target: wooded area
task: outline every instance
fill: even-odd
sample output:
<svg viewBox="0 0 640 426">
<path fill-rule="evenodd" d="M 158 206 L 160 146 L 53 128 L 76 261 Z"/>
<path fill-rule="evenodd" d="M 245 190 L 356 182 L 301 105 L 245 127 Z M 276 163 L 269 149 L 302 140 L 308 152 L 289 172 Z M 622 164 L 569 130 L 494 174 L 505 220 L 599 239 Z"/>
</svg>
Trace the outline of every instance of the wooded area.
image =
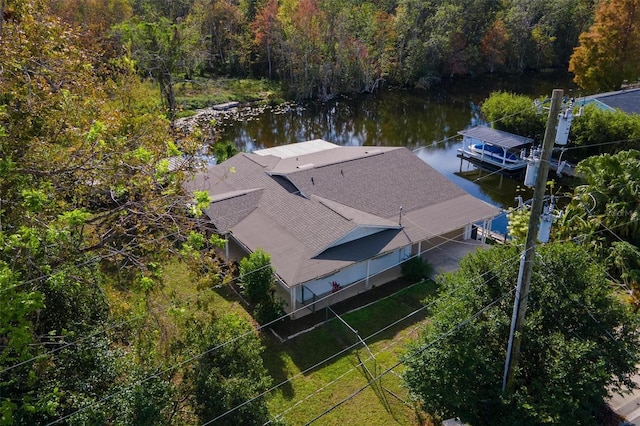
<svg viewBox="0 0 640 426">
<path fill-rule="evenodd" d="M 152 77 L 160 85 L 169 109 L 173 112 L 174 100 L 172 88 L 176 81 L 201 76 L 220 75 L 275 79 L 283 83 L 292 97 L 328 99 L 341 93 L 371 92 L 383 83 L 428 87 L 443 77 L 480 74 L 488 72 L 517 72 L 555 67 L 566 69 L 581 34 L 594 22 L 595 0 L 515 0 L 504 2 L 489 0 L 436 0 L 427 2 L 420 0 L 341 1 L 333 0 L 136 0 L 56 0 L 50 2 L 50 11 L 65 21 L 82 29 L 85 43 L 97 42 L 104 50 L 104 60 L 125 54 L 134 59 L 141 75 Z M 572 62 L 573 71 L 583 76 L 578 82 L 590 88 L 616 88 L 626 79 L 638 77 L 638 23 L 637 1 L 614 0 L 601 3 L 600 13 L 609 17 L 597 19 L 597 27 L 580 38 L 583 47 Z M 590 70 L 594 66 L 602 68 L 600 80 L 606 78 L 601 86 Z M 621 59 L 608 63 L 610 54 Z M 601 37 L 611 40 L 602 47 Z M 595 42 L 601 53 L 593 53 Z"/>
<path fill-rule="evenodd" d="M 0 0 L 0 353 L 0 424 L 206 424 L 282 424 L 268 408 L 266 392 L 273 383 L 262 354 L 266 337 L 229 289 L 232 280 L 255 300 L 254 316 L 271 318 L 280 312 L 268 282 L 237 281 L 232 266 L 221 261 L 214 250 L 222 245 L 201 216 L 210 201 L 206 193 L 186 194 L 183 183 L 199 165 L 189 161 L 209 137 L 202 128 L 186 134 L 174 128 L 176 82 L 201 76 L 231 75 L 276 78 L 296 96 L 327 98 L 339 94 L 374 90 L 381 81 L 425 87 L 443 76 L 566 65 L 580 34 L 593 22 L 593 1 L 461 1 L 382 0 L 377 2 L 322 0 L 247 1 L 179 0 Z M 593 413 L 580 404 L 602 399 L 605 384 L 624 385 L 639 354 L 629 349 L 637 339 L 637 316 L 615 290 L 619 284 L 637 298 L 639 271 L 638 151 L 629 150 L 587 160 L 578 167 L 588 179 L 571 197 L 569 214 L 556 234 L 557 246 L 546 250 L 538 275 L 541 282 L 565 284 L 567 292 L 541 285 L 533 347 L 554 347 L 552 373 L 572 380 L 556 380 L 558 401 L 547 400 L 527 415 L 534 422 L 554 417 L 563 406 L 561 396 L 570 394 L 573 410 L 591 421 Z M 479 280 L 485 293 L 469 297 L 471 286 L 461 285 L 463 295 L 442 300 L 430 333 L 443 331 L 451 320 L 447 306 L 471 312 L 493 300 L 504 300 L 515 269 L 510 265 L 484 280 L 486 270 L 513 256 L 508 246 L 468 260 L 460 274 L 441 282 L 442 288 Z M 457 408 L 419 404 L 429 394 L 418 386 L 425 361 L 418 346 L 406 381 L 417 400 L 410 410 L 433 409 L 436 416 Z M 545 376 L 525 374 L 521 381 L 536 386 L 499 406 L 526 409 L 545 391 Z M 468 333 L 484 337 L 487 330 L 504 331 L 504 315 L 488 316 Z M 559 298 L 572 316 L 564 323 L 542 314 Z M 268 253 L 239 265 L 245 275 L 268 264 Z M 468 378 L 491 357 L 466 358 Z M 437 358 L 455 370 L 460 359 L 434 351 Z M 148 80 L 160 86 L 163 102 L 149 89 Z M 499 353 L 500 337 L 489 340 L 491 354 Z M 616 123 L 635 129 L 636 120 L 615 119 Z M 583 207 L 593 196 L 599 203 L 589 210 Z M 596 120 L 608 120 L 595 111 L 587 111 Z M 583 144 L 590 144 L 587 122 Z M 578 236 L 585 250 L 572 246 Z"/>
</svg>

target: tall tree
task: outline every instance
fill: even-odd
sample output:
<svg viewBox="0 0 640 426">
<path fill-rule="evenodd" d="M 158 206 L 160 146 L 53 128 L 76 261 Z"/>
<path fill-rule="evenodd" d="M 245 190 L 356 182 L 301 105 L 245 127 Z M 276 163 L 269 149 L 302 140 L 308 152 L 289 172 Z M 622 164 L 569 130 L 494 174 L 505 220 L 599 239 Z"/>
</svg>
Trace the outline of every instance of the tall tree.
<svg viewBox="0 0 640 426">
<path fill-rule="evenodd" d="M 181 38 L 181 26 L 173 23 L 166 18 L 162 17 L 154 22 L 143 22 L 129 21 L 115 26 L 115 31 L 128 52 L 135 61 L 139 70 L 142 75 L 152 77 L 159 86 L 163 102 L 165 102 L 168 117 L 172 123 L 175 119 L 176 110 L 175 89 L 175 74 L 185 69 L 183 62 L 184 47 Z"/>
<path fill-rule="evenodd" d="M 196 0 L 185 21 L 185 26 L 190 29 L 195 36 L 191 41 L 190 47 L 183 52 L 188 55 L 192 49 L 204 53 L 204 62 L 206 70 L 224 74 L 230 73 L 235 74 L 246 74 L 248 65 L 249 37 L 248 23 L 237 2 L 228 0 Z"/>
<path fill-rule="evenodd" d="M 610 392 L 617 392 L 632 384 L 630 379 L 635 373 L 639 355 L 637 349 L 638 321 L 629 308 L 618 299 L 608 284 L 603 271 L 583 249 L 571 243 L 545 245 L 538 250 L 529 299 L 529 309 L 523 331 L 522 356 L 519 369 L 515 372 L 516 392 L 508 396 L 501 393 L 505 356 L 513 304 L 513 294 L 518 268 L 519 248 L 514 246 L 480 251 L 462 260 L 458 271 L 444 276 L 440 281 L 440 294 L 434 305 L 432 319 L 419 340 L 413 344 L 405 357 L 406 368 L 405 377 L 409 388 L 424 410 L 439 418 L 455 415 L 474 425 L 595 424 L 594 415 Z"/>
<path fill-rule="evenodd" d="M 0 141 L 0 279 L 2 306 L 0 313 L 0 412 L 3 422 L 22 424 L 47 423 L 87 407 L 76 419 L 87 424 L 107 423 L 119 418 L 122 423 L 136 423 L 133 413 L 146 412 L 145 403 L 158 400 L 135 383 L 134 372 L 146 376 L 145 368 L 134 367 L 125 350 L 129 336 L 125 334 L 117 345 L 107 331 L 111 313 L 104 288 L 107 281 L 113 288 L 150 289 L 160 281 L 160 265 L 174 250 L 197 221 L 184 215 L 189 198 L 181 188 L 186 167 L 169 167 L 168 157 L 196 151 L 187 136 L 174 144 L 169 122 L 160 115 L 157 105 L 141 102 L 140 84 L 127 58 L 111 64 L 108 72 L 91 61 L 100 52 L 87 50 L 78 33 L 50 15 L 43 1 L 25 0 L 4 24 L 0 52 Z M 141 399 L 111 404 L 95 404 L 103 397 L 126 386 Z"/>
<path fill-rule="evenodd" d="M 506 60 L 506 48 L 509 37 L 506 25 L 502 19 L 497 19 L 493 24 L 489 30 L 487 30 L 482 39 L 480 49 L 488 68 L 489 73 L 493 73 L 499 67 L 505 64 Z"/>
<path fill-rule="evenodd" d="M 626 80 L 634 81 L 640 77 L 640 0 L 607 0 L 599 3 L 595 15 L 595 22 L 588 31 L 580 35 L 580 45 L 574 51 L 569 64 L 569 70 L 575 74 L 575 81 L 582 87 L 590 91 L 607 90 L 618 90 Z"/>
<path fill-rule="evenodd" d="M 263 350 L 258 336 L 247 321 L 235 316 L 228 316 L 197 327 L 191 327 L 190 339 L 198 353 L 203 353 L 187 372 L 186 381 L 193 383 L 193 391 L 192 402 L 201 424 L 215 419 L 215 424 L 228 425 L 264 425 L 269 419 L 269 414 L 264 397 L 259 396 L 270 387 L 271 382 L 260 356 Z"/>
<path fill-rule="evenodd" d="M 281 30 L 278 18 L 278 0 L 268 0 L 265 5 L 258 13 L 255 20 L 252 24 L 252 29 L 255 35 L 254 42 L 260 48 L 264 47 L 267 64 L 267 76 L 272 79 L 273 71 L 273 46 L 276 40 L 281 39 Z"/>
</svg>

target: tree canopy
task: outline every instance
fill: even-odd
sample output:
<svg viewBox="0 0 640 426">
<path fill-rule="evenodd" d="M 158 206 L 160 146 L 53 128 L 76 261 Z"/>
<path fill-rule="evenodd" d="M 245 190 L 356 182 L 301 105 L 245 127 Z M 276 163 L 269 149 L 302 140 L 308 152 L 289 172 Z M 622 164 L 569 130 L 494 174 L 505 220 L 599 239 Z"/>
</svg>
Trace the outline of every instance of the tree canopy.
<svg viewBox="0 0 640 426">
<path fill-rule="evenodd" d="M 177 1 L 142 0 L 73 0 L 69 2 L 54 1 L 51 5 L 52 12 L 109 46 L 107 59 L 129 50 L 143 76 L 153 78 L 160 84 L 171 113 L 171 82 L 206 75 L 267 77 L 282 82 L 292 97 L 328 99 L 342 93 L 372 92 L 384 82 L 426 87 L 443 77 L 553 67 L 565 67 L 581 33 L 592 21 L 594 2 L 569 0 L 496 2 L 489 0 L 438 0 L 426 2 L 419 0 L 350 1 L 322 0 L 242 1 L 183 0 Z M 109 37 L 111 28 L 120 28 L 116 33 L 127 37 Z"/>
<path fill-rule="evenodd" d="M 634 373 L 638 357 L 637 347 L 638 323 L 628 306 L 617 299 L 607 281 L 604 269 L 583 249 L 571 243 L 557 243 L 539 247 L 530 291 L 527 318 L 524 325 L 520 364 L 515 374 L 516 390 L 512 395 L 501 394 L 501 387 L 518 266 L 519 248 L 514 246 L 500 246 L 480 251 L 463 259 L 458 271 L 442 276 L 439 282 L 441 289 L 432 309 L 432 321 L 405 355 L 407 384 L 424 410 L 440 418 L 455 415 L 474 425 L 595 424 L 594 416 L 608 393 L 625 389 Z"/>
<path fill-rule="evenodd" d="M 591 91 L 597 91 L 618 90 L 625 81 L 632 82 L 640 78 L 640 0 L 606 0 L 598 3 L 595 13 L 595 21 L 588 31 L 581 34 L 579 38 L 580 45 L 576 47 L 569 63 L 569 70 L 575 74 L 575 81 L 584 88 Z"/>
<path fill-rule="evenodd" d="M 588 158 L 580 162 L 576 167 L 576 171 L 583 174 L 586 180 L 585 184 L 576 187 L 561 222 L 561 237 L 577 237 L 608 248 L 611 242 L 623 240 L 640 247 L 640 201 L 637 196 L 640 185 L 640 151 L 630 150 L 611 155 L 605 154 Z"/>
<path fill-rule="evenodd" d="M 182 188 L 184 179 L 196 165 L 190 160 L 201 142 L 194 137 L 175 133 L 159 105 L 142 85 L 130 57 L 100 63 L 100 45 L 87 42 L 77 27 L 70 27 L 48 13 L 47 4 L 38 0 L 10 1 L 5 6 L 2 28 L 0 29 L 0 424 L 45 424 L 57 421 L 71 424 L 183 424 L 193 421 L 192 414 L 185 414 L 184 405 L 196 406 L 197 401 L 192 399 L 197 381 L 185 381 L 189 364 L 179 364 L 183 357 L 204 352 L 204 342 L 217 341 L 239 330 L 251 330 L 249 323 L 217 321 L 215 316 L 204 327 L 200 321 L 164 323 L 168 315 L 153 305 L 151 296 L 160 290 L 163 284 L 163 268 L 169 260 L 185 256 L 199 274 L 218 274 L 211 253 L 220 240 L 207 237 L 207 227 L 197 214 L 198 202 Z M 263 368 L 254 360 L 255 368 L 235 369 L 225 376 L 232 382 L 242 383 L 238 396 L 251 389 L 253 383 L 261 390 L 266 380 Z M 198 341 L 167 331 L 180 326 L 186 336 L 190 328 L 204 329 L 212 320 L 216 331 Z M 247 416 L 267 411 L 259 401 L 243 411 Z M 207 366 L 223 361 L 210 355 Z M 252 356 L 259 353 L 259 346 L 248 346 Z M 201 303 L 206 291 L 196 295 L 195 305 Z M 185 307 L 175 309 L 177 319 Z M 206 257 L 193 254 L 201 249 Z"/>
<path fill-rule="evenodd" d="M 613 111 L 601 109 L 594 104 L 589 104 L 582 108 L 582 115 L 574 117 L 569 136 L 570 145 L 563 158 L 575 162 L 597 154 L 614 154 L 623 150 L 640 149 L 640 116 L 636 114 L 629 114 L 619 110 Z M 545 126 L 545 115 L 543 111 L 544 104 L 537 108 L 534 104 L 534 100 L 526 96 L 505 92 L 495 92 L 482 102 L 481 110 L 485 118 L 494 128 L 516 134 L 533 138 L 538 143 L 542 142 Z M 578 114 L 578 108 L 581 103 L 579 99 L 573 106 L 574 114 Z"/>
</svg>

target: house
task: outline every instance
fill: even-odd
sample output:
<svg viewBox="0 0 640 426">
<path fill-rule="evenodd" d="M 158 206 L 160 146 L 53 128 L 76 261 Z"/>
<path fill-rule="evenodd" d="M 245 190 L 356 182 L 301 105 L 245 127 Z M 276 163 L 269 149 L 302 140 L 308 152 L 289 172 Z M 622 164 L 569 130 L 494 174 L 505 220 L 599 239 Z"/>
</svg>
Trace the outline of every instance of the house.
<svg viewBox="0 0 640 426">
<path fill-rule="evenodd" d="M 640 88 L 637 87 L 613 92 L 602 93 L 577 99 L 577 105 L 586 105 L 593 103 L 603 110 L 611 111 L 620 110 L 628 114 L 640 114 Z"/>
<path fill-rule="evenodd" d="M 339 146 L 321 139 L 239 154 L 195 176 L 187 189 L 208 191 L 212 200 L 205 212 L 219 233 L 227 238 L 226 256 L 235 260 L 259 248 L 269 253 L 277 276 L 278 292 L 288 304 L 286 308 L 294 319 L 322 307 L 367 290 L 399 276 L 401 263 L 413 256 L 422 255 L 432 247 L 445 241 L 470 239 L 472 234 L 472 224 L 482 221 L 485 225 L 500 212 L 497 208 L 468 194 L 403 147 Z M 345 290 L 333 294 L 337 287 Z"/>
</svg>

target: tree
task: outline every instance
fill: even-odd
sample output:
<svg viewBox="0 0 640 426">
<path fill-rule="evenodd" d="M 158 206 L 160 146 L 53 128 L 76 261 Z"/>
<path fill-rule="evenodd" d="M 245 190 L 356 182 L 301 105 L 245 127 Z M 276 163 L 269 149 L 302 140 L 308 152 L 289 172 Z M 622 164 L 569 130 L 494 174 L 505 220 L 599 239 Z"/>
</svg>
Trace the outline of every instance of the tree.
<svg viewBox="0 0 640 426">
<path fill-rule="evenodd" d="M 270 263 L 270 255 L 261 249 L 258 249 L 246 257 L 240 260 L 240 278 L 244 293 L 251 303 L 258 303 L 265 299 L 270 292 L 273 285 L 273 270 Z"/>
<path fill-rule="evenodd" d="M 515 373 L 516 391 L 511 395 L 502 394 L 501 388 L 507 343 L 513 306 L 513 294 L 518 268 L 519 248 L 514 246 L 500 246 L 476 252 L 461 261 L 459 270 L 440 278 L 441 293 L 434 302 L 432 321 L 425 329 L 421 338 L 412 345 L 404 358 L 407 368 L 404 377 L 410 390 L 425 411 L 442 419 L 455 414 L 473 425 L 595 424 L 594 413 L 610 392 L 618 392 L 633 384 L 630 379 L 635 373 L 639 358 L 637 350 L 638 318 L 612 292 L 602 268 L 581 248 L 571 243 L 559 243 L 539 247 L 529 298 L 529 307 L 524 327 L 520 367 Z"/>
<path fill-rule="evenodd" d="M 185 20 L 185 27 L 190 29 L 192 35 L 189 47 L 184 50 L 184 54 L 191 55 L 193 50 L 203 55 L 205 70 L 222 73 L 246 74 L 250 41 L 248 39 L 249 35 L 247 21 L 240 8 L 238 2 L 226 0 L 196 0 Z"/>
<path fill-rule="evenodd" d="M 278 18 L 278 0 L 268 0 L 262 9 L 258 13 L 252 24 L 252 29 L 255 35 L 254 42 L 257 47 L 264 47 L 266 55 L 267 65 L 267 76 L 272 79 L 273 69 L 273 45 L 275 41 L 281 38 L 281 29 Z"/>
<path fill-rule="evenodd" d="M 203 326 L 191 327 L 192 333 L 190 339 L 194 341 L 198 352 L 202 354 L 187 374 L 186 382 L 193 382 L 193 405 L 201 423 L 217 419 L 215 423 L 225 425 L 261 425 L 269 420 L 268 411 L 264 397 L 259 396 L 270 387 L 271 381 L 263 364 L 261 356 L 263 349 L 257 334 L 248 322 L 236 316 L 229 315 L 223 318 L 215 319 Z"/>
<path fill-rule="evenodd" d="M 595 21 L 588 31 L 580 35 L 579 40 L 580 44 L 574 51 L 569 63 L 569 70 L 575 74 L 575 81 L 582 87 L 588 90 L 596 91 L 617 90 L 626 80 L 633 81 L 640 77 L 640 0 L 608 0 L 599 3 L 595 13 Z"/>
<path fill-rule="evenodd" d="M 128 0 L 53 0 L 48 2 L 48 6 L 53 13 L 61 18 L 69 24 L 81 28 L 86 34 L 86 38 L 93 41 L 102 39 L 108 36 L 108 32 L 111 26 L 124 21 L 132 16 L 133 10 Z"/>
<path fill-rule="evenodd" d="M 230 141 L 217 141 L 213 144 L 212 151 L 217 163 L 219 164 L 234 156 L 239 152 L 234 142 Z"/>
<path fill-rule="evenodd" d="M 113 422 L 138 423 L 133 416 L 151 409 L 145 401 L 153 402 L 156 413 L 170 403 L 168 383 L 150 386 L 149 394 L 138 388 L 139 401 L 129 401 L 131 410 L 123 410 L 124 403 L 96 404 L 100 399 L 132 384 L 136 374 L 145 375 L 155 366 L 135 367 L 128 349 L 132 336 L 122 332 L 117 343 L 107 331 L 113 318 L 106 290 L 150 290 L 161 282 L 161 263 L 174 253 L 189 231 L 197 229 L 199 221 L 184 214 L 190 196 L 185 194 L 181 182 L 188 167 L 169 167 L 167 158 L 196 151 L 189 136 L 175 140 L 168 121 L 162 117 L 156 105 L 140 100 L 140 83 L 127 58 L 112 62 L 107 70 L 95 59 L 101 52 L 87 49 L 78 32 L 49 14 L 44 1 L 24 0 L 19 8 L 12 8 L 12 18 L 4 22 L 0 50 L 0 142 L 0 279 L 2 306 L 0 313 L 0 414 L 4 423 L 43 424 L 88 408 L 72 420 L 92 424 Z"/>
<path fill-rule="evenodd" d="M 480 50 L 487 64 L 489 72 L 492 73 L 500 66 L 504 65 L 506 60 L 506 47 L 509 40 L 509 36 L 506 25 L 502 19 L 497 19 L 493 24 L 490 29 L 486 31 L 481 41 Z"/>
<path fill-rule="evenodd" d="M 174 74 L 185 69 L 182 63 L 184 52 L 180 33 L 181 29 L 179 25 L 171 23 L 167 18 L 162 17 L 154 22 L 142 22 L 130 21 L 114 26 L 115 31 L 124 46 L 130 50 L 130 54 L 135 61 L 140 73 L 152 77 L 159 86 L 162 99 L 165 104 L 167 115 L 171 122 L 175 121 L 176 107 L 174 84 Z"/>
<path fill-rule="evenodd" d="M 569 152 L 573 157 L 575 162 L 590 156 L 607 153 L 614 154 L 622 150 L 635 149 L 640 149 L 640 114 L 628 114 L 620 110 L 612 111 L 604 110 L 594 105 L 587 105 L 583 110 L 582 115 L 574 118 L 571 129 L 570 141 L 576 145 L 585 148 Z"/>
<path fill-rule="evenodd" d="M 250 303 L 254 304 L 253 314 L 257 321 L 264 324 L 278 318 L 284 314 L 283 307 L 283 302 L 275 297 L 275 286 L 273 280 L 273 269 L 270 263 L 270 255 L 261 249 L 258 249 L 246 257 L 240 260 L 240 279 L 242 288 Z"/>
<path fill-rule="evenodd" d="M 481 104 L 481 110 L 485 118 L 494 128 L 523 136 L 532 138 L 537 141 L 542 141 L 545 127 L 545 117 L 537 111 L 533 104 L 533 100 L 525 96 L 504 92 L 494 92 Z"/>
<path fill-rule="evenodd" d="M 640 186 L 640 150 L 628 150 L 613 155 L 607 154 L 590 157 L 580 162 L 576 167 L 576 172 L 585 175 L 586 183 L 575 188 L 570 201 L 560 222 L 560 237 L 573 237 L 589 242 L 605 252 L 613 241 L 623 240 L 640 247 L 640 201 L 637 196 Z"/>
</svg>

